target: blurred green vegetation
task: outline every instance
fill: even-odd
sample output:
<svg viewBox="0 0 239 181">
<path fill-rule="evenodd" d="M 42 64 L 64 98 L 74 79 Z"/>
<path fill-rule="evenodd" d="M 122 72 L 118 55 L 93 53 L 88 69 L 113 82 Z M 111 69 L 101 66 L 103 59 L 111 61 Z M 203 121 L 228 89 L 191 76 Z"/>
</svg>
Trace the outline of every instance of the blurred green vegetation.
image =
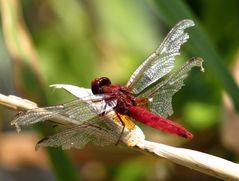
<svg viewBox="0 0 239 181">
<path fill-rule="evenodd" d="M 72 99 L 62 91 L 52 92 L 47 85 L 59 83 L 72 84 L 84 87 L 90 87 L 90 81 L 96 77 L 105 76 L 110 77 L 114 84 L 125 84 L 131 74 L 155 48 L 159 45 L 163 38 L 173 25 L 180 20 L 186 18 L 195 20 L 196 26 L 188 30 L 191 40 L 181 49 L 182 55 L 177 57 L 177 62 L 185 62 L 188 57 L 197 56 L 204 58 L 205 74 L 194 69 L 186 81 L 186 85 L 175 97 L 173 103 L 175 114 L 172 119 L 179 121 L 194 132 L 195 138 L 189 147 L 210 152 L 219 146 L 221 150 L 217 153 L 228 154 L 227 150 L 223 149 L 219 142 L 214 143 L 214 139 L 219 139 L 219 129 L 222 119 L 222 91 L 225 90 L 230 96 L 234 104 L 235 110 L 239 111 L 239 96 L 238 87 L 230 73 L 230 68 L 234 65 L 239 46 L 239 0 L 220 1 L 214 0 L 208 1 L 204 0 L 192 1 L 170 0 L 156 0 L 152 1 L 140 0 L 117 0 L 113 1 L 97 0 L 88 1 L 84 0 L 46 0 L 23 0 L 16 9 L 8 9 L 14 16 L 18 8 L 22 10 L 23 16 L 19 21 L 29 35 L 29 40 L 32 44 L 32 49 L 26 48 L 26 44 L 22 43 L 28 38 L 21 35 L 21 29 L 15 28 L 12 36 L 5 31 L 4 35 L 5 41 L 15 42 L 16 45 L 8 44 L 8 57 L 6 49 L 1 49 L 5 53 L 1 56 L 0 65 L 7 68 L 1 70 L 1 90 L 11 87 L 14 81 L 15 90 L 10 89 L 9 93 L 15 91 L 20 95 L 33 100 L 44 106 L 63 102 Z M 109 175 L 106 179 L 127 180 L 139 180 L 139 178 L 149 178 L 145 175 L 151 172 L 143 167 L 151 164 L 138 159 L 128 162 L 123 162 L 113 168 L 115 175 Z M 61 150 L 48 150 L 55 173 L 59 180 L 77 180 L 77 174 L 68 157 Z M 4 3 L 10 6 L 13 1 L 1 1 L 2 26 L 6 20 L 3 15 L 7 9 Z M 7 43 L 1 42 L 1 47 L 5 47 Z M 14 46 L 19 53 L 16 57 Z M 194 178 L 190 174 L 183 177 Z M 8 81 L 2 79 L 5 75 Z M 10 55 L 12 62 L 7 59 Z M 171 179 L 176 178 L 174 173 Z M 5 27 L 0 27 L 3 32 Z M 210 133 L 207 139 L 206 133 Z M 12 74 L 8 76 L 11 69 Z"/>
</svg>

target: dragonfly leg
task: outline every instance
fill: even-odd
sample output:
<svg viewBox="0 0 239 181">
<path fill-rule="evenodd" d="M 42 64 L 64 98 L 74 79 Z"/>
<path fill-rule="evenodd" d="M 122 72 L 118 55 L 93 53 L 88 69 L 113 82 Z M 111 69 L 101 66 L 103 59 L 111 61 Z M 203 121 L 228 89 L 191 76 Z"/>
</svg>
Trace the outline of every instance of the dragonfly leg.
<svg viewBox="0 0 239 181">
<path fill-rule="evenodd" d="M 121 131 L 120 135 L 115 145 L 117 146 L 118 145 L 122 135 L 123 135 L 124 130 L 125 128 L 125 124 L 123 120 L 122 120 L 120 115 L 116 112 L 115 112 L 123 127 Z"/>
</svg>

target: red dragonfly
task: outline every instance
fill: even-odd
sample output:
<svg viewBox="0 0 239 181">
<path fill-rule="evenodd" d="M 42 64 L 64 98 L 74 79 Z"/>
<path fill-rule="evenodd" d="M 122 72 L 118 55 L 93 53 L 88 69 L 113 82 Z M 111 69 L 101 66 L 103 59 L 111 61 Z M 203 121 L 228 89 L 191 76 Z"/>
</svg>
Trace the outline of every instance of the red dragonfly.
<svg viewBox="0 0 239 181">
<path fill-rule="evenodd" d="M 194 136 L 181 125 L 167 119 L 167 117 L 173 114 L 172 103 L 172 97 L 183 85 L 183 80 L 187 77 L 187 73 L 195 66 L 202 67 L 202 59 L 198 58 L 192 58 L 188 61 L 179 69 L 171 73 L 174 66 L 175 56 L 180 54 L 179 51 L 182 44 L 186 42 L 189 37 L 184 30 L 189 27 L 194 26 L 194 22 L 190 20 L 182 20 L 170 31 L 162 43 L 135 71 L 131 76 L 126 86 L 115 85 L 111 83 L 110 79 L 106 77 L 97 78 L 91 82 L 91 90 L 70 85 L 57 84 L 52 86 L 58 88 L 63 88 L 77 97 L 78 99 L 65 104 L 48 107 L 29 110 L 25 112 L 20 112 L 12 122 L 18 129 L 22 125 L 27 125 L 48 120 L 53 120 L 57 118 L 65 121 L 62 122 L 67 128 L 56 134 L 42 140 L 38 144 L 41 146 L 62 146 L 62 148 L 68 148 L 73 147 L 80 148 L 88 143 L 92 143 L 100 145 L 115 144 L 120 137 L 125 127 L 129 130 L 135 129 L 135 125 L 131 120 L 140 122 L 157 129 L 190 139 Z M 115 122 L 122 124 L 122 132 L 115 132 Z"/>
</svg>

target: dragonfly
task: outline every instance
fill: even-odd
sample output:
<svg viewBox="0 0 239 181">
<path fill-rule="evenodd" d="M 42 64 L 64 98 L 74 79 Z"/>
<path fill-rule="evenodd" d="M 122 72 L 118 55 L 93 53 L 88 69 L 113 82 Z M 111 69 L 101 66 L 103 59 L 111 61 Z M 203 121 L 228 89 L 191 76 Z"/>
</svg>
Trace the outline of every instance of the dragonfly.
<svg viewBox="0 0 239 181">
<path fill-rule="evenodd" d="M 51 86 L 57 88 L 62 88 L 74 95 L 78 99 L 63 104 L 47 107 L 37 108 L 21 112 L 20 111 L 11 124 L 16 126 L 19 132 L 21 126 L 29 125 L 48 120 L 54 121 L 57 117 L 56 123 L 64 126 L 64 130 L 38 141 L 37 146 L 43 146 L 62 147 L 64 150 L 72 147 L 78 148 L 82 148 L 87 144 L 94 144 L 102 146 L 112 144 L 116 144 L 120 139 L 125 129 L 131 131 L 136 130 L 135 121 L 145 124 L 156 129 L 190 139 L 194 135 L 181 125 L 168 119 L 173 113 L 172 102 L 172 98 L 175 93 L 181 89 L 184 84 L 184 80 L 187 76 L 189 71 L 194 67 L 200 67 L 203 71 L 202 63 L 203 59 L 193 57 L 176 70 L 173 70 L 176 56 L 180 54 L 180 48 L 188 40 L 189 36 L 185 30 L 190 27 L 194 26 L 194 21 L 185 19 L 179 22 L 173 27 L 161 44 L 133 73 L 125 86 L 112 84 L 109 78 L 105 77 L 96 78 L 91 83 L 91 89 L 84 88 L 71 85 L 57 84 Z M 120 124 L 122 129 L 117 129 Z"/>
</svg>

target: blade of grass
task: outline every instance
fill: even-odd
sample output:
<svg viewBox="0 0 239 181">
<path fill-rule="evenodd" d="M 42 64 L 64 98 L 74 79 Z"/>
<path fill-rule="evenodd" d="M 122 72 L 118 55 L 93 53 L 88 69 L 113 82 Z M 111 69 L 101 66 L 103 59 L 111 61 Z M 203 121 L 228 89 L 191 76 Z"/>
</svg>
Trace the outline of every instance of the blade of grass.
<svg viewBox="0 0 239 181">
<path fill-rule="evenodd" d="M 17 75 L 15 78 L 18 82 L 18 86 L 22 87 L 26 92 L 27 95 L 29 91 L 25 86 L 30 85 L 31 91 L 34 90 L 35 97 L 39 97 L 40 100 L 45 103 L 47 102 L 45 94 L 43 90 L 43 82 L 39 68 L 37 54 L 26 28 L 21 14 L 21 10 L 19 2 L 16 0 L 9 0 L 7 1 L 1 0 L 1 12 L 3 25 L 4 35 L 7 47 L 13 62 L 14 70 L 17 71 Z M 47 149 L 49 156 L 50 161 L 51 159 L 52 168 L 56 176 L 57 180 L 63 180 L 75 181 L 79 180 L 76 170 L 72 163 L 66 154 L 62 150 L 58 149 Z M 42 133 L 47 131 L 40 128 L 37 128 L 37 130 L 41 130 L 41 134 Z"/>
<path fill-rule="evenodd" d="M 220 82 L 220 84 L 227 92 L 230 96 L 234 104 L 235 109 L 239 112 L 239 90 L 237 85 L 229 72 L 224 65 L 223 60 L 221 56 L 208 36 L 207 33 L 200 24 L 193 13 L 186 5 L 183 1 L 179 0 L 155 0 L 155 3 L 159 11 L 158 11 L 161 16 L 165 22 L 171 25 L 178 21 L 182 19 L 192 19 L 195 21 L 196 27 L 190 31 L 191 40 L 190 38 L 191 46 L 190 50 L 195 56 L 199 56 L 203 58 L 208 66 Z"/>
</svg>

